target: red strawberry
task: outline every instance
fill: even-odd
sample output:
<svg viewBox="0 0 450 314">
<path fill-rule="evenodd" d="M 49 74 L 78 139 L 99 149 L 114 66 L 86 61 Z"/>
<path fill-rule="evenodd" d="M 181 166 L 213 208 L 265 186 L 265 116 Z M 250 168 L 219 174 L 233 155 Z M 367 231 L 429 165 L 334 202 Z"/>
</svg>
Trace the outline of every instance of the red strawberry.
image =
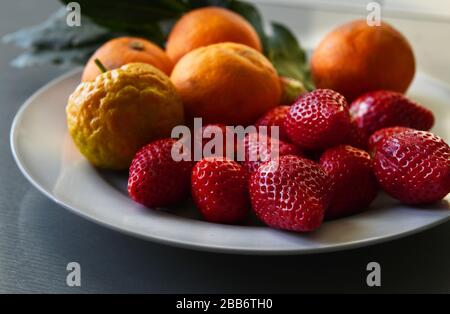
<svg viewBox="0 0 450 314">
<path fill-rule="evenodd" d="M 380 90 L 367 93 L 354 100 L 350 107 L 350 112 L 358 127 L 364 129 L 369 136 L 374 132 L 382 128 L 397 126 L 403 126 L 421 130 L 428 130 L 434 125 L 434 118 L 432 112 L 406 97 L 402 93 L 384 90 Z"/>
<path fill-rule="evenodd" d="M 283 123 L 286 116 L 289 111 L 290 106 L 285 105 L 283 106 L 278 106 L 274 108 L 269 111 L 258 120 L 255 124 L 256 127 L 263 126 L 268 126 L 267 134 L 271 136 L 270 129 L 271 126 L 279 126 L 279 139 L 285 141 L 290 141 L 283 127 Z"/>
<path fill-rule="evenodd" d="M 189 194 L 191 169 L 194 163 L 190 161 L 174 161 L 171 154 L 172 147 L 176 140 L 172 139 L 162 139 L 153 142 L 145 146 L 138 151 L 133 160 L 129 169 L 128 190 L 129 196 L 135 201 L 149 207 L 159 207 L 173 205 L 185 199 Z"/>
<path fill-rule="evenodd" d="M 330 205 L 325 214 L 325 218 L 330 219 L 350 215 L 362 211 L 373 201 L 377 194 L 378 188 L 376 179 L 373 173 L 372 162 L 369 154 L 366 152 L 348 145 L 342 145 L 326 150 L 320 158 L 320 164 L 328 175 L 331 181 L 331 198 Z"/>
<path fill-rule="evenodd" d="M 319 165 L 309 160 L 298 156 L 290 155 L 285 155 L 278 159 L 272 160 L 262 164 L 257 171 L 253 173 L 250 179 L 249 186 L 250 196 L 253 209 L 259 219 L 271 227 L 295 231 L 311 231 L 316 229 L 321 225 L 328 202 L 329 198 L 329 185 L 328 178 L 326 174 Z"/>
<path fill-rule="evenodd" d="M 318 89 L 303 95 L 291 106 L 288 114 L 285 119 L 284 127 L 291 141 L 304 150 L 318 150 L 328 148 L 344 142 L 351 128 L 351 123 L 347 103 L 344 97 L 340 94 L 334 91 L 326 89 Z"/>
<path fill-rule="evenodd" d="M 202 143 L 202 152 L 206 152 L 202 156 L 203 158 L 208 157 L 225 157 L 234 158 L 236 152 L 237 144 L 237 138 L 232 131 L 222 124 L 208 124 L 200 129 L 194 130 L 194 140 Z M 219 139 L 222 143 L 221 151 L 215 149 L 213 144 L 216 140 L 216 136 L 219 136 Z M 228 155 L 227 150 L 227 144 L 231 147 L 230 155 Z"/>
<path fill-rule="evenodd" d="M 355 121 L 352 121 L 350 131 L 345 142 L 345 143 L 349 145 L 363 150 L 367 150 L 368 144 L 368 136 L 363 129 L 360 129 L 357 125 Z"/>
<path fill-rule="evenodd" d="M 192 185 L 192 193 L 194 201 L 206 220 L 213 222 L 226 223 L 234 223 L 241 222 L 246 216 L 250 207 L 247 183 L 247 176 L 245 170 L 237 162 L 221 157 L 209 157 L 200 161 L 194 166 L 191 179 Z"/>
<path fill-rule="evenodd" d="M 368 144 L 369 149 L 372 153 L 375 150 L 376 146 L 383 142 L 385 139 L 392 135 L 400 133 L 409 130 L 413 130 L 413 129 L 405 127 L 391 127 L 387 128 L 384 128 L 377 131 L 372 134 L 369 139 Z"/>
<path fill-rule="evenodd" d="M 376 147 L 374 158 L 374 171 L 378 181 L 381 186 L 388 194 L 401 201 L 408 204 L 419 204 L 435 202 L 445 197 L 450 191 L 450 148 L 441 138 L 429 132 L 413 130 L 407 130 L 387 137 L 380 143 Z"/>
<path fill-rule="evenodd" d="M 242 163 L 248 174 L 250 174 L 257 170 L 260 164 L 271 159 L 277 158 L 284 155 L 303 155 L 295 145 L 260 134 L 256 133 L 251 133 L 244 138 L 243 145 L 245 155 L 245 159 Z"/>
</svg>

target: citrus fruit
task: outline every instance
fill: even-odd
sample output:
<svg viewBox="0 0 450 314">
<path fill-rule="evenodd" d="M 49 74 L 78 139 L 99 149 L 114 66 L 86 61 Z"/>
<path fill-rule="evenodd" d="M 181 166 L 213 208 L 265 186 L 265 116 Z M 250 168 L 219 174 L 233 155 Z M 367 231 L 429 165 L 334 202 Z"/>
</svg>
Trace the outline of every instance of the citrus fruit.
<svg viewBox="0 0 450 314">
<path fill-rule="evenodd" d="M 94 165 L 102 168 L 113 169 L 126 169 L 139 148 L 153 140 L 164 137 L 169 137 L 173 127 L 183 123 L 183 107 L 174 87 L 167 76 L 156 68 L 150 65 L 141 63 L 131 63 L 118 69 L 106 72 L 100 75 L 92 82 L 82 82 L 70 96 L 66 108 L 68 128 L 73 139 L 80 152 Z"/>
<path fill-rule="evenodd" d="M 167 42 L 166 49 L 168 55 L 175 63 L 185 54 L 197 48 L 217 43 L 226 42 L 235 42 L 247 45 L 259 51 L 262 51 L 261 42 L 254 28 L 241 16 L 229 10 L 216 7 L 208 7 L 193 10 L 181 17 L 177 22 L 172 29 Z"/>
<path fill-rule="evenodd" d="M 128 63 L 134 63 L 138 62 L 150 64 L 156 67 L 169 76 L 173 66 L 172 61 L 161 48 L 146 39 L 133 37 L 119 37 L 111 40 L 102 45 L 90 58 L 85 67 L 82 77 L 82 81 L 89 81 L 93 80 L 101 73 L 95 63 L 95 59 L 99 59 L 108 70 L 116 69 Z"/>
<path fill-rule="evenodd" d="M 227 125 L 249 125 L 270 109 L 279 104 L 281 95 L 281 85 L 276 71 L 270 62 L 259 52 L 247 46 L 234 43 L 220 43 L 205 47 L 199 48 L 187 54 L 177 63 L 172 72 L 171 79 L 183 101 L 187 121 L 190 123 L 194 117 L 203 117 L 203 124 L 220 123 Z"/>
<path fill-rule="evenodd" d="M 317 88 L 334 90 L 344 95 L 349 102 L 367 91 L 386 89 L 404 93 L 412 81 L 415 71 L 415 62 L 412 48 L 404 36 L 389 24 L 382 22 L 380 26 L 369 26 L 365 20 L 357 20 L 340 26 L 326 36 L 315 50 L 312 57 L 311 66 L 314 81 Z"/>
</svg>

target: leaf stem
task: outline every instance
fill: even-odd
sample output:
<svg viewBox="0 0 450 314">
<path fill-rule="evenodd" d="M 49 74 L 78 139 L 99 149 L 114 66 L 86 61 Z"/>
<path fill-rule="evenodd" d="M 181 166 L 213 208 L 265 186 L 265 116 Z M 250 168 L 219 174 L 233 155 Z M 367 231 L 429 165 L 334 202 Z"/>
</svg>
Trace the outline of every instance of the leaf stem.
<svg viewBox="0 0 450 314">
<path fill-rule="evenodd" d="M 103 73 L 107 72 L 107 69 L 106 68 L 99 59 L 95 59 L 94 61 L 98 68 L 100 69 L 101 73 Z"/>
</svg>

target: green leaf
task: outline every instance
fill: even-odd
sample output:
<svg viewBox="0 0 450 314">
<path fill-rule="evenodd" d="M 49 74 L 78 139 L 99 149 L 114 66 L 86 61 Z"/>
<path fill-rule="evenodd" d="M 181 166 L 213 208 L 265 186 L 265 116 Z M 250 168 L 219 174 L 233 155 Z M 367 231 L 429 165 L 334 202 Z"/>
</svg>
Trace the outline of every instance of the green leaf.
<svg viewBox="0 0 450 314">
<path fill-rule="evenodd" d="M 118 35 L 105 28 L 101 27 L 94 23 L 88 18 L 84 18 L 82 22 L 82 27 L 69 27 L 66 22 L 66 12 L 65 8 L 61 8 L 53 14 L 44 22 L 35 26 L 23 29 L 7 35 L 2 38 L 2 42 L 16 45 L 27 50 L 26 52 L 18 56 L 12 61 L 12 65 L 18 67 L 34 66 L 52 63 L 64 66 L 69 66 L 75 64 L 82 64 L 86 62 L 89 57 L 101 44 L 109 39 Z"/>
<path fill-rule="evenodd" d="M 305 51 L 300 46 L 294 35 L 285 27 L 278 23 L 271 23 L 271 31 L 267 36 L 268 44 L 267 55 L 277 70 L 280 76 L 284 76 L 296 79 L 302 82 L 308 90 L 312 90 L 314 87 L 308 65 Z"/>
<path fill-rule="evenodd" d="M 88 16 L 96 22 L 100 21 L 105 22 L 109 25 L 116 23 L 124 25 L 144 25 L 148 23 L 152 24 L 157 21 L 164 20 L 171 18 L 177 18 L 187 11 L 189 7 L 184 0 L 144 0 L 122 1 L 100 0 L 77 0 L 81 8 L 81 12 L 84 16 Z M 70 0 L 61 0 L 66 4 L 73 2 Z"/>
<path fill-rule="evenodd" d="M 108 29 L 101 27 L 94 23 L 88 18 L 83 19 L 83 27 L 69 27 L 66 22 L 66 12 L 65 8 L 61 8 L 53 14 L 44 22 L 35 26 L 23 29 L 4 36 L 1 40 L 5 43 L 11 43 L 25 49 L 36 49 L 43 50 L 45 49 L 58 50 L 89 45 L 111 38 L 111 33 Z"/>
<path fill-rule="evenodd" d="M 149 39 L 162 46 L 164 45 L 167 34 L 160 26 L 160 22 L 178 18 L 189 8 L 183 0 L 144 0 L 122 1 L 98 0 L 80 0 L 79 2 L 83 18 L 88 17 L 97 24 L 106 28 L 113 32 L 122 33 L 133 36 L 139 36 Z M 61 0 L 66 4 L 72 0 Z"/>
<path fill-rule="evenodd" d="M 21 54 L 17 57 L 11 62 L 12 65 L 20 68 L 24 67 L 33 66 L 38 66 L 48 64 L 56 64 L 65 67 L 73 66 L 75 64 L 84 64 L 87 60 L 99 46 L 97 45 L 90 46 L 86 46 L 67 49 L 57 50 L 31 50 Z"/>
</svg>

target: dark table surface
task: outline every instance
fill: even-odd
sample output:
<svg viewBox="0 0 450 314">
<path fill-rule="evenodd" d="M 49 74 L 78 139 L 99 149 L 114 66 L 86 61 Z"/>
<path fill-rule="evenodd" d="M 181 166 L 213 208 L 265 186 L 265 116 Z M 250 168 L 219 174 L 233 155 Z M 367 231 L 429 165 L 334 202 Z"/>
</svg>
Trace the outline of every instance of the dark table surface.
<svg viewBox="0 0 450 314">
<path fill-rule="evenodd" d="M 403 239 L 369 247 L 341 252 L 307 256 L 237 256 L 193 251 L 165 246 L 141 240 L 107 229 L 77 216 L 50 201 L 29 184 L 19 171 L 13 160 L 9 144 L 9 135 L 12 119 L 22 103 L 37 89 L 65 71 L 51 66 L 36 68 L 18 69 L 10 67 L 9 62 L 19 51 L 16 47 L 0 45 L 0 282 L 0 292 L 55 292 L 70 293 L 77 292 L 118 293 L 185 293 L 334 292 L 450 292 L 450 222 Z M 60 5 L 55 1 L 32 1 L 17 0 L 0 3 L 0 35 L 41 21 Z M 381 264 L 382 287 L 370 288 L 366 286 L 366 264 L 373 260 Z M 70 288 L 66 284 L 66 264 L 74 260 L 81 265 L 81 287 Z"/>
</svg>

